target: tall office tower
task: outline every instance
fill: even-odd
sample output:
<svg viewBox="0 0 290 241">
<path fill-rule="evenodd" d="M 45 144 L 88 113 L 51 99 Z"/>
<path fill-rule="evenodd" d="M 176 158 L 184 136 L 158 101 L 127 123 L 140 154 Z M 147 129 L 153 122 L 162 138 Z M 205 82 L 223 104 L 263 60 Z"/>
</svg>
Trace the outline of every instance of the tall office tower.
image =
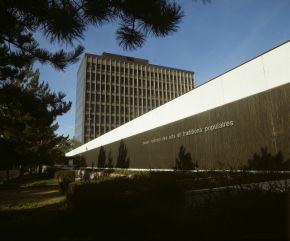
<svg viewBox="0 0 290 241">
<path fill-rule="evenodd" d="M 172 68 L 149 64 L 148 60 L 106 53 L 101 55 L 85 54 L 78 71 L 77 78 L 76 113 L 75 136 L 81 143 L 85 143 L 137 117 L 189 91 L 194 88 L 194 72 Z"/>
</svg>

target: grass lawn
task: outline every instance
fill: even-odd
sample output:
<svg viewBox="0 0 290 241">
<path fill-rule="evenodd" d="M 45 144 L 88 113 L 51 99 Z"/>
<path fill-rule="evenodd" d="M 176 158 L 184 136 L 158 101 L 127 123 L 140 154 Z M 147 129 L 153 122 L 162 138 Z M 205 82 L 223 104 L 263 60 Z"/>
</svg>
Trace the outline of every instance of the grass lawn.
<svg viewBox="0 0 290 241">
<path fill-rule="evenodd" d="M 59 202 L 64 200 L 64 196 L 60 194 L 57 180 L 53 178 L 50 178 L 44 175 L 41 176 L 37 175 L 31 176 L 26 176 L 11 180 L 1 185 L 0 186 L 0 210 L 12 210 L 31 209 L 37 207 L 43 207 L 47 205 Z"/>
</svg>

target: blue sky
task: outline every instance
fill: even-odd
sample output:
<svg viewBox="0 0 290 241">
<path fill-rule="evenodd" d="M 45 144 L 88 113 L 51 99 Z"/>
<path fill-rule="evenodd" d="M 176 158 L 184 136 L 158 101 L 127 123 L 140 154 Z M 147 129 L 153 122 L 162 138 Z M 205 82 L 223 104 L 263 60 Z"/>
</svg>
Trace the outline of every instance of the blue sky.
<svg viewBox="0 0 290 241">
<path fill-rule="evenodd" d="M 79 41 L 85 48 L 85 52 L 99 54 L 107 52 L 148 59 L 150 63 L 166 66 L 190 70 L 195 72 L 197 86 L 226 71 L 290 39 L 290 0 L 211 0 L 211 3 L 203 4 L 201 0 L 177 0 L 184 10 L 185 16 L 179 26 L 179 31 L 164 38 L 157 38 L 149 37 L 142 48 L 134 51 L 125 51 L 119 47 L 115 38 L 116 24 L 107 24 L 99 28 L 89 27 L 85 34 L 84 39 Z M 58 133 L 73 137 L 74 133 L 76 85 L 76 74 L 80 62 L 70 66 L 63 72 L 57 71 L 48 65 L 35 64 L 35 68 L 39 69 L 41 74 L 40 79 L 48 82 L 52 90 L 66 92 L 66 100 L 72 101 L 72 107 L 70 111 L 56 120 L 60 126 Z M 52 51 L 61 49 L 70 50 L 71 46 L 52 44 L 43 39 L 41 32 L 36 35 L 42 46 Z"/>
</svg>

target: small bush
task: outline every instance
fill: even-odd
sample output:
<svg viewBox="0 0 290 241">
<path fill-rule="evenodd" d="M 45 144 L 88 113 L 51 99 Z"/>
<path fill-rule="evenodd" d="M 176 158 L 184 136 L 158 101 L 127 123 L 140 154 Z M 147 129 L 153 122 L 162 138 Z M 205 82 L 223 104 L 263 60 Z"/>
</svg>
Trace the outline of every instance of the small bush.
<svg viewBox="0 0 290 241">
<path fill-rule="evenodd" d="M 62 168 L 58 167 L 51 166 L 47 166 L 44 171 L 44 175 L 45 175 L 49 178 L 54 178 L 56 173 L 56 172 L 64 170 Z"/>
<path fill-rule="evenodd" d="M 63 171 L 59 171 L 55 172 L 55 179 L 57 179 L 58 180 L 60 189 L 62 193 L 67 193 L 68 188 L 69 184 L 75 181 L 75 171 L 73 170 L 61 170 Z"/>
<path fill-rule="evenodd" d="M 130 212 L 134 210 L 163 210 L 164 208 L 182 206 L 181 204 L 184 200 L 184 195 L 182 190 L 174 180 L 167 177 L 161 178 L 163 177 L 146 174 L 148 175 L 129 177 L 120 177 L 114 178 L 108 177 L 99 181 L 89 182 L 76 182 L 70 184 L 67 194 L 67 199 L 75 208 L 82 209 L 98 210 L 98 213 L 101 209 L 104 210 L 113 209 L 116 211 L 121 210 L 125 211 L 126 210 Z"/>
</svg>

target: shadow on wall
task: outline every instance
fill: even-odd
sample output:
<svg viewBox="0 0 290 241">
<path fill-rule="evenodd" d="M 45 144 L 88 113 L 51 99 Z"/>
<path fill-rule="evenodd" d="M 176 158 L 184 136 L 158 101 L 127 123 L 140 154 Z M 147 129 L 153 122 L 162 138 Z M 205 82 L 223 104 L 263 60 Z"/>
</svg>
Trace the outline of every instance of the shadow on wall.
<svg viewBox="0 0 290 241">
<path fill-rule="evenodd" d="M 253 158 L 248 160 L 248 164 L 243 168 L 246 170 L 290 170 L 290 161 L 289 157 L 288 159 L 284 161 L 284 158 L 282 152 L 280 151 L 275 155 L 273 155 L 269 152 L 267 147 L 261 148 L 260 153 L 254 153 Z"/>
<path fill-rule="evenodd" d="M 186 152 L 186 150 L 184 146 L 182 145 L 179 150 L 178 156 L 175 161 L 175 165 L 174 169 L 177 170 L 193 170 L 197 168 L 198 167 L 198 163 L 197 162 L 193 162 L 192 159 L 190 152 Z"/>
<path fill-rule="evenodd" d="M 120 145 L 118 150 L 118 154 L 116 166 L 114 167 L 119 168 L 129 168 L 130 164 L 130 159 L 128 156 L 127 158 L 128 150 L 123 140 L 121 140 Z"/>
<path fill-rule="evenodd" d="M 118 150 L 118 154 L 117 161 L 115 167 L 118 168 L 129 168 L 130 164 L 130 159 L 131 158 L 127 157 L 128 153 L 128 150 L 123 140 L 121 140 L 120 145 Z M 106 156 L 106 152 L 103 146 L 101 146 L 99 152 L 97 163 L 97 167 L 100 168 L 114 168 L 114 164 L 111 151 L 110 149 L 109 153 L 107 158 Z M 92 162 L 92 166 L 93 168 L 93 164 Z"/>
<path fill-rule="evenodd" d="M 97 166 L 97 167 L 101 168 L 105 168 L 106 164 L 106 153 L 102 145 L 100 148 L 100 149 L 98 157 Z"/>
</svg>

